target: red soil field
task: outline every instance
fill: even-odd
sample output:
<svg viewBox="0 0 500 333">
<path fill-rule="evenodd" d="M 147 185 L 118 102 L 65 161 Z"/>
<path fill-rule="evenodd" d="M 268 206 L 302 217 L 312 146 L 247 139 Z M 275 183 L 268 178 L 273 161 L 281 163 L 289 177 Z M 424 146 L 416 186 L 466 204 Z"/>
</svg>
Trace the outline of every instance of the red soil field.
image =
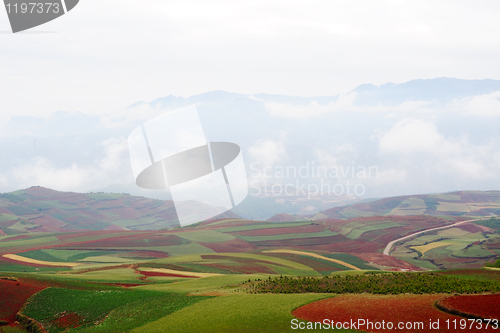
<svg viewBox="0 0 500 333">
<path fill-rule="evenodd" d="M 267 255 L 288 260 L 303 264 L 310 267 L 318 272 L 323 272 L 340 271 L 343 269 L 335 267 L 331 265 L 326 261 L 322 261 L 321 259 L 315 259 L 308 257 L 298 255 L 294 254 L 284 253 L 265 253 Z"/>
<path fill-rule="evenodd" d="M 5 227 L 9 227 L 17 223 L 19 221 L 16 219 L 14 220 L 2 222 L 1 221 L 0 225 Z"/>
<path fill-rule="evenodd" d="M 55 227 L 42 226 L 29 230 L 32 232 L 43 232 L 47 233 L 62 232 L 66 232 L 69 230 L 67 229 L 66 229 Z M 78 229 L 73 229 L 76 230 Z"/>
<path fill-rule="evenodd" d="M 57 196 L 52 199 L 57 200 L 63 203 L 74 203 L 81 204 L 85 202 L 91 201 L 94 199 L 92 199 L 85 194 L 77 193 L 65 193 L 65 194 Z"/>
<path fill-rule="evenodd" d="M 0 213 L 5 214 L 11 214 L 7 209 L 0 207 Z"/>
<path fill-rule="evenodd" d="M 499 195 L 498 191 L 490 192 L 491 193 L 485 192 L 480 193 L 462 192 L 463 191 L 456 193 L 460 195 L 461 195 L 461 202 L 466 203 L 471 203 L 492 202 L 498 202 Z"/>
<path fill-rule="evenodd" d="M 260 221 L 238 220 L 234 221 L 226 222 L 218 224 L 215 223 L 220 222 L 225 220 L 227 219 L 213 219 L 215 220 L 210 220 L 200 223 L 200 226 L 208 226 L 213 228 L 214 229 L 232 227 L 255 224 L 261 224 L 264 222 Z"/>
<path fill-rule="evenodd" d="M 92 219 L 97 219 L 97 220 L 110 222 L 114 220 L 114 219 L 106 215 L 99 211 L 93 209 L 83 208 L 81 209 L 73 209 L 72 212 L 81 216 L 86 217 Z"/>
<path fill-rule="evenodd" d="M 382 245 L 376 242 L 372 242 L 364 243 L 360 241 L 356 240 L 346 240 L 348 241 L 335 242 L 335 243 L 306 246 L 302 246 L 296 247 L 306 250 L 319 250 L 329 252 L 336 252 L 349 253 L 353 254 L 357 256 L 359 253 L 363 253 L 368 252 L 375 253 L 383 247 Z"/>
<path fill-rule="evenodd" d="M 243 263 L 232 262 L 234 263 L 227 262 L 229 263 L 221 263 L 205 264 L 203 265 L 231 271 L 236 273 L 249 274 L 259 273 L 268 274 L 277 274 L 272 269 L 266 266 L 251 262 Z"/>
<path fill-rule="evenodd" d="M 19 240 L 31 237 L 28 235 L 17 235 L 19 236 L 12 237 L 7 239 L 7 241 L 12 241 Z"/>
<path fill-rule="evenodd" d="M 241 236 L 258 236 L 277 235 L 286 234 L 301 233 L 305 234 L 308 233 L 312 233 L 324 231 L 326 229 L 325 225 L 321 224 L 316 224 L 314 225 L 308 225 L 293 227 L 279 228 L 271 228 L 250 230 L 237 232 L 231 232 L 231 234 Z"/>
<path fill-rule="evenodd" d="M 299 233 L 296 238 L 280 240 L 258 241 L 252 242 L 255 246 L 260 247 L 287 247 L 308 246 L 314 246 L 324 244 L 329 244 L 333 243 L 340 242 L 346 238 L 341 235 L 322 237 L 301 238 Z"/>
<path fill-rule="evenodd" d="M 132 251 L 128 252 L 120 253 L 120 257 L 141 258 L 167 258 L 168 254 L 164 252 L 158 251 L 139 250 L 137 251 Z"/>
<path fill-rule="evenodd" d="M 0 258 L 0 262 L 5 262 L 13 264 L 21 265 L 25 266 L 38 267 L 51 267 L 53 268 L 58 266 L 43 265 L 26 262 L 22 262 L 15 260 L 3 257 L 2 255 Z"/>
<path fill-rule="evenodd" d="M 91 241 L 87 241 L 81 244 L 75 245 L 79 247 L 144 247 L 163 246 L 180 245 L 185 243 L 185 241 L 177 236 L 159 233 L 155 232 L 154 234 L 150 232 L 145 234 L 137 234 L 114 237 L 99 240 Z"/>
<path fill-rule="evenodd" d="M 117 199 L 112 199 L 108 200 L 94 201 L 87 204 L 87 206 L 89 206 L 95 209 L 104 208 L 118 208 L 123 206 L 123 202 Z"/>
<path fill-rule="evenodd" d="M 460 315 L 466 314 L 489 319 L 496 319 L 500 320 L 500 294 L 494 294 L 492 295 L 460 295 L 448 297 L 438 302 L 442 310 Z"/>
<path fill-rule="evenodd" d="M 0 319 L 8 321 L 10 323 L 14 323 L 16 314 L 21 308 L 30 296 L 49 286 L 45 283 L 30 281 L 26 281 L 22 279 L 15 281 L 0 279 Z"/>
<path fill-rule="evenodd" d="M 216 255 L 207 254 L 205 255 L 201 255 L 202 260 L 203 259 L 208 259 L 225 260 L 229 260 L 233 262 L 246 263 L 244 264 L 251 263 L 260 263 L 286 267 L 284 266 L 273 262 L 251 258 L 238 257 L 234 256 L 230 256 Z"/>
<path fill-rule="evenodd" d="M 30 221 L 36 224 L 49 227 L 57 227 L 61 228 L 65 226 L 67 224 L 50 216 L 45 215 L 41 215 L 30 219 Z M 64 233 L 64 229 L 59 229 L 63 231 Z"/>
<path fill-rule="evenodd" d="M 391 267 L 395 267 L 403 269 L 408 269 L 418 271 L 424 270 L 421 268 L 401 260 L 395 258 L 391 256 L 386 255 L 379 253 L 361 253 L 356 256 L 366 261 L 374 263 L 379 265 Z"/>
<path fill-rule="evenodd" d="M 145 278 L 149 277 L 153 277 L 157 276 L 162 277 L 160 276 L 167 277 L 176 277 L 187 278 L 185 277 L 193 278 L 197 278 L 197 277 L 189 275 L 189 272 L 186 272 L 186 275 L 182 275 L 172 274 L 157 272 L 143 271 L 139 271 L 140 273 L 141 274 L 145 276 Z"/>
<path fill-rule="evenodd" d="M 492 229 L 483 226 L 479 226 L 475 224 L 471 223 L 467 223 L 457 226 L 457 228 L 469 232 L 474 233 L 491 230 Z"/>
<path fill-rule="evenodd" d="M 42 187 L 38 186 L 36 186 L 25 189 L 25 193 L 37 198 L 51 198 L 57 196 L 61 196 L 61 192 Z"/>
<path fill-rule="evenodd" d="M 277 274 L 271 268 L 262 264 L 265 264 L 277 266 L 282 266 L 280 265 L 269 261 L 259 260 L 251 258 L 244 258 L 228 256 L 210 255 L 201 255 L 202 259 L 230 260 L 230 262 L 225 262 L 210 264 L 205 264 L 203 265 L 219 268 L 241 273 L 246 274 L 256 273 Z"/>
<path fill-rule="evenodd" d="M 250 243 L 238 238 L 232 240 L 218 243 L 198 243 L 201 245 L 211 249 L 218 253 L 227 253 L 231 252 L 234 253 L 247 252 L 252 251 L 256 249 L 256 247 Z"/>
<path fill-rule="evenodd" d="M 486 242 L 487 247 L 489 248 L 496 249 L 500 248 L 500 237 L 493 239 Z"/>
<path fill-rule="evenodd" d="M 495 332 L 499 331 L 490 327 L 484 330 L 485 322 L 482 329 L 470 328 L 467 319 L 440 311 L 434 304 L 446 295 L 440 294 L 433 294 L 429 295 L 353 295 L 342 295 L 311 303 L 294 310 L 292 314 L 297 318 L 313 322 L 323 322 L 324 318 L 337 322 L 357 322 L 364 319 L 365 324 L 355 328 L 367 332 L 388 332 L 392 331 L 403 332 L 440 332 L 444 333 L 457 332 Z M 466 329 L 460 329 L 460 320 L 466 321 Z M 439 327 L 431 328 L 429 322 L 436 323 L 439 319 Z M 415 323 L 423 323 L 423 329 L 418 328 Z M 387 329 L 390 321 L 393 326 L 392 330 Z M 402 329 L 398 329 L 399 322 L 403 324 Z M 385 330 L 381 325 L 383 320 L 385 324 Z M 369 320 L 373 326 L 366 325 Z M 445 321 L 449 319 L 449 326 Z M 456 329 L 454 323 L 456 319 Z M 412 325 L 407 327 L 404 325 Z"/>
<path fill-rule="evenodd" d="M 61 328 L 67 329 L 70 328 L 74 328 L 82 324 L 85 317 L 80 316 L 76 313 L 66 313 L 52 321 L 50 322 Z"/>
<path fill-rule="evenodd" d="M 132 208 L 123 206 L 123 207 L 116 208 L 108 210 L 106 210 L 106 213 L 108 213 L 112 215 L 117 215 L 119 220 L 120 219 L 133 219 L 142 217 L 143 215 L 134 209 Z"/>
<path fill-rule="evenodd" d="M 59 240 L 70 240 L 73 238 L 100 236 L 110 234 L 116 234 L 115 238 L 116 237 L 120 235 L 126 235 L 132 233 L 137 234 L 137 232 L 131 231 L 122 232 L 112 231 L 107 231 L 100 230 L 96 231 L 83 231 L 73 232 L 65 234 L 60 234 L 55 236 Z"/>
</svg>

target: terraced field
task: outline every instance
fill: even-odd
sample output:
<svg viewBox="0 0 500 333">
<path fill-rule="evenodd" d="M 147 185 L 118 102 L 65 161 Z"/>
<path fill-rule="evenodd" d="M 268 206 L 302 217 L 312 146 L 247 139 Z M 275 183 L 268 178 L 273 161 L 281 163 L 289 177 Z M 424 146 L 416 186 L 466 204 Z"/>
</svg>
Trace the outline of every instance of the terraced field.
<svg viewBox="0 0 500 333">
<path fill-rule="evenodd" d="M 64 193 L 35 187 L 0 196 L 0 300 L 20 296 L 0 313 L 8 325 L 0 331 L 24 331 L 15 321 L 16 312 L 25 326 L 41 325 L 49 332 L 183 331 L 287 332 L 291 331 L 292 311 L 320 299 L 322 306 L 312 305 L 312 313 L 324 308 L 324 303 L 348 316 L 351 310 L 342 310 L 350 303 L 353 310 L 359 305 L 366 318 L 383 319 L 390 315 L 405 315 L 412 311 L 400 307 L 410 304 L 416 314 L 408 317 L 412 321 L 430 315 L 445 319 L 452 315 L 439 313 L 431 306 L 436 295 L 408 295 L 414 293 L 494 292 L 500 277 L 500 270 L 471 270 L 489 263 L 492 269 L 500 254 L 500 219 L 481 216 L 495 213 L 500 207 L 499 192 L 468 192 L 392 198 L 326 211 L 312 219 L 279 217 L 286 222 L 250 221 L 238 218 L 221 218 L 182 228 L 172 228 L 169 218 L 172 207 L 168 202 L 121 195 Z M 257 292 L 251 285 L 281 278 L 298 281 L 295 291 L 279 294 Z M 469 219 L 467 214 L 481 219 L 444 229 L 426 232 L 397 243 L 390 256 L 382 254 L 388 243 L 407 235 Z M 376 298 L 372 295 L 330 297 L 332 292 L 348 292 L 410 293 L 396 298 Z M 391 281 L 383 271 L 421 271 L 442 269 L 429 275 L 432 283 L 416 273 L 396 275 L 397 280 Z M 374 306 L 388 305 L 392 310 L 374 312 Z M 365 290 L 372 281 L 378 281 L 375 289 Z M 443 268 L 469 269 L 448 271 Z M 31 295 L 33 302 L 25 303 Z M 314 281 L 328 281 L 322 285 Z"/>
<path fill-rule="evenodd" d="M 494 245 L 500 229 L 493 229 L 480 224 L 489 224 L 493 226 L 495 225 L 487 220 L 486 222 L 480 221 L 476 223 L 466 223 L 453 228 L 430 232 L 418 236 L 404 241 L 397 245 L 391 254 L 397 258 L 419 266 L 431 269 L 447 268 L 449 269 L 460 268 L 466 266 L 470 268 L 478 268 L 483 266 L 488 262 L 497 258 L 500 252 Z"/>
</svg>

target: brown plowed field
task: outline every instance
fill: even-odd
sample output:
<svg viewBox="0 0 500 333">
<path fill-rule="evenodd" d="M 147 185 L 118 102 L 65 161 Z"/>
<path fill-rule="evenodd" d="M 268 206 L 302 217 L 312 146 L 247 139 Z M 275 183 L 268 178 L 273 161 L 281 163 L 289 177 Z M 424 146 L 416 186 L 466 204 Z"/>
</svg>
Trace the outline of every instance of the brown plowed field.
<svg viewBox="0 0 500 333">
<path fill-rule="evenodd" d="M 364 319 L 366 324 L 355 328 L 367 332 L 388 332 L 392 331 L 403 332 L 440 332 L 444 333 L 459 332 L 498 332 L 498 329 L 492 329 L 491 326 L 487 329 L 470 328 L 467 319 L 440 311 L 434 304 L 446 295 L 441 294 L 433 294 L 429 295 L 399 295 L 395 296 L 375 295 L 342 295 L 311 303 L 294 310 L 292 314 L 297 318 L 313 322 L 322 322 L 326 319 L 336 322 L 357 322 Z M 439 319 L 439 328 L 433 329 L 429 327 L 431 322 L 436 323 Z M 466 329 L 460 329 L 460 320 L 466 323 Z M 393 324 L 393 330 L 388 330 L 389 322 Z M 368 321 L 373 322 L 371 327 L 366 326 Z M 397 329 L 401 322 L 403 329 Z M 424 328 L 417 327 L 421 322 Z M 456 319 L 457 327 L 453 326 Z M 386 326 L 381 326 L 383 321 Z M 449 326 L 445 320 L 449 320 Z"/>
</svg>

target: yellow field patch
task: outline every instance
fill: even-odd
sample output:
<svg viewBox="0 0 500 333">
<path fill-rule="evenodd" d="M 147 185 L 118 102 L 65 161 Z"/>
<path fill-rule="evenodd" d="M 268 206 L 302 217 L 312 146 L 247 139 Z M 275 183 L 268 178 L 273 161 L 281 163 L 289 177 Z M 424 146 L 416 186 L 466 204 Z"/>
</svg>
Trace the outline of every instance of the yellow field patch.
<svg viewBox="0 0 500 333">
<path fill-rule="evenodd" d="M 434 198 L 438 200 L 455 201 L 459 201 L 461 200 L 461 196 L 460 195 L 444 194 L 433 194 L 428 196 L 430 197 L 428 198 Z"/>
<path fill-rule="evenodd" d="M 422 253 L 423 254 L 426 252 L 435 248 L 452 245 L 456 245 L 456 243 L 450 242 L 438 241 L 440 242 L 435 242 L 424 245 L 416 246 L 412 246 L 412 248 Z"/>
<path fill-rule="evenodd" d="M 29 263 L 50 266 L 72 267 L 74 267 L 82 264 L 79 263 L 75 263 L 57 262 L 52 262 L 39 260 L 28 258 L 14 254 L 4 254 L 3 257 L 13 260 Z"/>
<path fill-rule="evenodd" d="M 466 231 L 459 228 L 448 228 L 450 229 L 445 229 L 437 232 L 438 235 L 440 236 L 457 237 L 466 235 L 471 233 Z"/>
<path fill-rule="evenodd" d="M 314 253 L 292 250 L 282 249 L 279 249 L 275 250 L 264 251 L 262 252 L 275 253 L 287 253 L 301 255 L 308 256 L 336 263 L 355 270 L 361 270 L 361 269 L 355 266 L 337 259 L 330 258 Z"/>
<path fill-rule="evenodd" d="M 101 256 L 93 256 L 78 260 L 79 261 L 83 262 L 108 263 L 128 263 L 137 262 L 137 260 L 118 257 L 112 256 L 108 256 L 105 255 Z"/>
<path fill-rule="evenodd" d="M 440 202 L 438 206 L 437 207 L 437 211 L 449 211 L 466 212 L 470 212 L 470 208 L 466 205 L 468 204 L 460 203 Z"/>
<path fill-rule="evenodd" d="M 401 215 L 399 216 L 415 215 L 424 214 L 424 213 L 427 208 L 425 203 L 423 199 L 417 198 L 410 198 L 402 202 L 402 205 L 407 205 L 409 206 L 403 208 L 401 207 L 397 207 L 392 210 L 388 215 Z"/>
<path fill-rule="evenodd" d="M 138 270 L 142 271 L 155 272 L 169 274 L 176 275 L 180 275 L 188 277 L 200 277 L 198 278 L 217 276 L 223 275 L 224 274 L 210 273 L 202 273 L 196 272 L 182 271 L 163 268 L 155 268 L 139 267 Z"/>
<path fill-rule="evenodd" d="M 398 207 L 394 209 L 387 215 L 409 216 L 418 215 L 424 214 L 426 209 L 427 208 L 400 208 Z"/>
<path fill-rule="evenodd" d="M 482 202 L 484 203 L 467 203 L 468 206 L 473 210 L 487 209 L 491 209 L 500 208 L 500 203 L 486 203 Z"/>
</svg>

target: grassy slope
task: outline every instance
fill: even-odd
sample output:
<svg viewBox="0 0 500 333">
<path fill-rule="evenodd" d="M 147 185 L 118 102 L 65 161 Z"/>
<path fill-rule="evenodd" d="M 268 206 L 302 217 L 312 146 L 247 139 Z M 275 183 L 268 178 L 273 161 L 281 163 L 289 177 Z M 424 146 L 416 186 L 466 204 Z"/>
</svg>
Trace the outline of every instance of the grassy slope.
<svg viewBox="0 0 500 333">
<path fill-rule="evenodd" d="M 218 276 L 196 279 L 190 279 L 174 283 L 166 284 L 146 285 L 144 286 L 134 287 L 134 289 L 159 291 L 168 292 L 187 293 L 194 292 L 208 292 L 227 286 L 237 285 L 250 279 L 263 279 L 268 278 L 269 274 L 244 274 L 240 275 L 228 275 Z"/>
<path fill-rule="evenodd" d="M 178 294 L 173 294 L 144 290 L 135 290 L 115 288 L 105 288 L 101 290 L 81 290 L 58 288 L 47 288 L 34 296 L 23 311 L 25 315 L 29 316 L 42 323 L 50 333 L 63 331 L 52 319 L 59 317 L 64 313 L 73 313 L 79 316 L 81 326 L 76 330 L 87 332 L 124 332 L 158 319 L 185 307 L 207 298 L 208 297 L 190 297 Z M 103 320 L 112 310 L 111 316 L 107 317 L 103 324 L 95 328 L 95 323 Z"/>
<path fill-rule="evenodd" d="M 134 333 L 147 332 L 183 332 L 239 332 L 291 332 L 292 311 L 298 307 L 320 299 L 332 296 L 325 294 L 285 295 L 262 294 L 264 295 L 235 294 L 235 295 L 217 297 L 212 299 L 202 301 L 187 308 L 182 309 L 173 314 L 133 330 Z"/>
</svg>

